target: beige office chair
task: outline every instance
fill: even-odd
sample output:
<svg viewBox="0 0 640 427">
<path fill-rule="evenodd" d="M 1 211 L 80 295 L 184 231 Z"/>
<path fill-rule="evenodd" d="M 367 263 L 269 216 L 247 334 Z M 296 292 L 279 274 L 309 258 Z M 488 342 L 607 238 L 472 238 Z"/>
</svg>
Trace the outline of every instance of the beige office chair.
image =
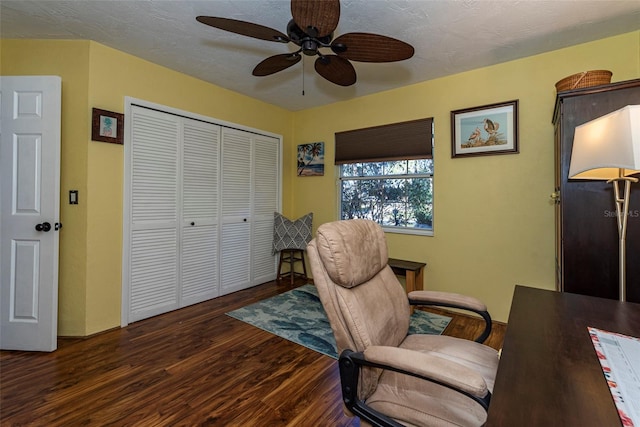
<svg viewBox="0 0 640 427">
<path fill-rule="evenodd" d="M 442 305 L 467 309 L 482 315 L 487 325 L 479 341 L 485 340 L 490 331 L 491 319 L 484 304 L 474 298 L 441 292 L 415 291 L 407 295 L 387 263 L 388 255 L 384 233 L 379 225 L 369 220 L 347 220 L 323 224 L 307 248 L 313 279 L 333 330 L 340 355 L 339 364 L 345 413 L 360 416 L 363 425 L 389 426 L 479 426 L 485 422 L 498 363 L 497 351 L 478 342 L 440 335 L 408 335 L 410 304 Z"/>
</svg>

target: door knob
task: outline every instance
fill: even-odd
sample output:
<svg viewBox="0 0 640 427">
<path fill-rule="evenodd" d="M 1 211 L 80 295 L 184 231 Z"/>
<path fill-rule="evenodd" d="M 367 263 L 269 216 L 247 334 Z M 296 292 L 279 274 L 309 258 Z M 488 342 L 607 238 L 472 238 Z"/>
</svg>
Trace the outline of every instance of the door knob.
<svg viewBox="0 0 640 427">
<path fill-rule="evenodd" d="M 35 229 L 37 230 L 35 231 L 40 231 L 47 232 L 51 230 L 51 224 L 47 222 L 44 222 L 40 224 L 36 224 Z"/>
</svg>

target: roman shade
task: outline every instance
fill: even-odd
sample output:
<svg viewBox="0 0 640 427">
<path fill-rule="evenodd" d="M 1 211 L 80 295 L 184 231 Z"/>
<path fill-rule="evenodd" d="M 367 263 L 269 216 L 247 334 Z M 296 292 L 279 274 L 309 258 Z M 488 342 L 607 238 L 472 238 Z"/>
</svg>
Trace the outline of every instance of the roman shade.
<svg viewBox="0 0 640 427">
<path fill-rule="evenodd" d="M 432 118 L 422 119 L 335 133 L 335 165 L 350 163 L 387 161 L 409 159 L 423 159 L 432 157 Z"/>
</svg>

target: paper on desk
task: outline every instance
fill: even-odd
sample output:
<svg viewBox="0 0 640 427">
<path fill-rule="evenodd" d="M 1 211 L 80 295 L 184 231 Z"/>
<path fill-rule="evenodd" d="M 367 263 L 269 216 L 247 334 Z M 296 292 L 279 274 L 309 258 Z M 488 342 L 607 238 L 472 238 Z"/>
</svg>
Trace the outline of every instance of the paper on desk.
<svg viewBox="0 0 640 427">
<path fill-rule="evenodd" d="M 589 333 L 619 414 L 623 427 L 640 427 L 640 338 L 632 337 L 588 327 Z"/>
</svg>

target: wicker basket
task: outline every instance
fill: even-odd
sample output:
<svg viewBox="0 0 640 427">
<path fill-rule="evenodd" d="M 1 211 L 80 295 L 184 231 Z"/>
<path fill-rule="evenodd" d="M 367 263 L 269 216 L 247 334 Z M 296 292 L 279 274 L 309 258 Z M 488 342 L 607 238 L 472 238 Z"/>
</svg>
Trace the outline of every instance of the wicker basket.
<svg viewBox="0 0 640 427">
<path fill-rule="evenodd" d="M 593 70 L 579 73 L 566 77 L 556 83 L 555 85 L 558 92 L 562 91 L 607 84 L 611 83 L 612 72 L 607 70 Z"/>
</svg>

